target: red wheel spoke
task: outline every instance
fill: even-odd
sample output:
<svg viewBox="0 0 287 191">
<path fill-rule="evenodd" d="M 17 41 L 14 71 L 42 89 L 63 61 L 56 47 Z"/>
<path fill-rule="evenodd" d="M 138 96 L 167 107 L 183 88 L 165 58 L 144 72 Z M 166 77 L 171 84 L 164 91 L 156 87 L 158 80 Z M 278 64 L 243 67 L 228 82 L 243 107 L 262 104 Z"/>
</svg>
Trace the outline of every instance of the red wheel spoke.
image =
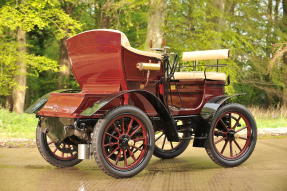
<svg viewBox="0 0 287 191">
<path fill-rule="evenodd" d="M 166 138 L 166 136 L 164 136 L 164 141 L 163 142 L 161 150 L 162 149 L 163 149 L 165 144 Z"/>
<path fill-rule="evenodd" d="M 242 149 L 236 140 L 234 138 L 234 142 L 240 151 L 242 151 Z"/>
<path fill-rule="evenodd" d="M 222 136 L 226 135 L 226 132 L 225 132 L 218 130 L 216 131 L 214 131 L 214 135 L 217 136 Z"/>
<path fill-rule="evenodd" d="M 222 141 L 226 139 L 227 138 L 223 137 L 222 138 L 214 142 L 214 144 L 217 144 Z"/>
<path fill-rule="evenodd" d="M 117 127 L 116 126 L 115 130 L 119 135 L 120 137 L 122 135 Z"/>
<path fill-rule="evenodd" d="M 225 139 L 225 143 L 220 153 L 223 154 L 224 151 L 228 143 L 227 139 L 226 141 Z"/>
<path fill-rule="evenodd" d="M 237 120 L 236 118 L 236 122 L 232 128 L 233 129 L 235 129 L 238 125 L 241 118 L 241 116 L 239 116 Z"/>
<path fill-rule="evenodd" d="M 104 147 L 116 145 L 120 144 L 117 142 L 110 142 L 112 143 L 105 144 Z"/>
<path fill-rule="evenodd" d="M 128 166 L 127 161 L 126 150 L 123 150 L 124 156 L 124 164 L 126 168 Z"/>
<path fill-rule="evenodd" d="M 134 121 L 135 120 L 131 119 L 129 125 L 128 123 L 128 128 L 126 133 L 129 134 L 129 132 L 131 128 Z"/>
<path fill-rule="evenodd" d="M 64 158 L 64 152 L 62 152 L 62 158 Z"/>
<path fill-rule="evenodd" d="M 141 127 L 140 124 L 139 127 L 136 128 L 130 135 L 131 138 Z"/>
<path fill-rule="evenodd" d="M 108 159 L 115 151 L 119 150 L 119 146 L 111 152 L 107 157 Z"/>
<path fill-rule="evenodd" d="M 231 119 L 232 115 L 231 117 L 232 113 L 229 113 L 229 125 L 231 128 L 231 120 L 232 118 Z"/>
<path fill-rule="evenodd" d="M 109 135 L 111 137 L 116 138 L 114 139 L 119 140 L 119 138 L 111 134 L 106 132 L 105 134 Z"/>
<path fill-rule="evenodd" d="M 233 157 L 233 150 L 232 145 L 232 141 L 229 141 L 230 149 L 230 156 Z"/>
<path fill-rule="evenodd" d="M 228 131 L 228 127 L 222 119 L 220 119 L 220 121 L 223 125 L 226 130 Z"/>
<path fill-rule="evenodd" d="M 163 132 L 159 137 L 155 139 L 155 142 L 159 140 L 164 134 Z"/>
<path fill-rule="evenodd" d="M 174 148 L 173 145 L 172 141 L 170 141 L 171 148 L 173 149 Z"/>
<path fill-rule="evenodd" d="M 142 141 L 145 139 L 143 137 L 138 137 L 140 138 L 131 139 L 135 142 Z"/>
<path fill-rule="evenodd" d="M 55 142 L 53 142 L 52 141 L 47 144 L 49 145 L 53 143 Z"/>
<path fill-rule="evenodd" d="M 142 144 L 140 147 L 137 147 L 133 145 L 130 147 L 136 148 L 134 149 L 142 151 L 144 149 L 139 148 L 143 146 Z"/>
<path fill-rule="evenodd" d="M 125 132 L 124 122 L 124 118 L 122 118 L 122 134 L 126 133 Z"/>
<path fill-rule="evenodd" d="M 119 160 L 121 156 L 121 149 L 120 149 L 117 155 L 116 161 L 115 164 L 117 165 Z"/>
<path fill-rule="evenodd" d="M 136 159 L 133 152 L 129 149 L 131 148 L 128 148 L 129 153 L 133 160 L 136 161 Z"/>
<path fill-rule="evenodd" d="M 54 155 L 58 149 L 56 147 L 55 150 L 53 151 Z"/>
<path fill-rule="evenodd" d="M 237 137 L 240 139 L 247 140 L 247 138 L 241 136 Z"/>
<path fill-rule="evenodd" d="M 243 127 L 235 132 L 236 133 L 237 133 L 247 128 L 246 126 L 244 127 Z"/>
</svg>

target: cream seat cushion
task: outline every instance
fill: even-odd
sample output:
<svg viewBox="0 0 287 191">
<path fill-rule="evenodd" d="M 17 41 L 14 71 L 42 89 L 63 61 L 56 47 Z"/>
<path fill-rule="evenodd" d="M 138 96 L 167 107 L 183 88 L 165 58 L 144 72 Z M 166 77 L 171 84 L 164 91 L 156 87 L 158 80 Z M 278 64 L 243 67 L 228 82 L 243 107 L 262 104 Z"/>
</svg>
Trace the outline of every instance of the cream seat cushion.
<svg viewBox="0 0 287 191">
<path fill-rule="evenodd" d="M 117 30 L 109 29 L 96 29 L 93 31 L 107 31 L 111 32 L 120 33 L 121 35 L 121 43 L 122 47 L 123 47 L 128 50 L 134 53 L 145 56 L 152 57 L 160 59 L 162 58 L 162 55 L 155 52 L 148 51 L 144 51 L 133 48 L 132 48 L 126 35 L 122 32 Z"/>
<path fill-rule="evenodd" d="M 204 80 L 205 78 L 204 72 L 202 71 L 193 71 L 191 72 L 175 72 L 174 75 L 174 79 L 179 80 L 192 80 L 197 79 Z M 227 76 L 226 75 L 225 73 L 213 72 L 206 72 L 206 79 L 211 80 L 221 80 L 226 81 Z"/>
</svg>

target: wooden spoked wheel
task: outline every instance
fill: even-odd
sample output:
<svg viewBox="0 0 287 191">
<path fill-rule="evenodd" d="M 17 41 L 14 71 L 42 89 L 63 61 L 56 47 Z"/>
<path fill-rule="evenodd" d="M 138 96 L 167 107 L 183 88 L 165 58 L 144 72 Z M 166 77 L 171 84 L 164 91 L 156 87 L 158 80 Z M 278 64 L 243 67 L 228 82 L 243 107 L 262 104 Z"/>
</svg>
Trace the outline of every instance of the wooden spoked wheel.
<svg viewBox="0 0 287 191">
<path fill-rule="evenodd" d="M 94 130 L 92 143 L 95 159 L 98 165 L 103 171 L 109 175 L 117 178 L 130 177 L 140 172 L 148 163 L 153 153 L 154 147 L 154 133 L 152 124 L 148 116 L 141 110 L 133 106 L 121 106 L 111 111 L 102 119 L 98 121 Z"/>
<path fill-rule="evenodd" d="M 215 147 L 217 153 L 222 157 L 229 159 L 235 159 L 241 157 L 246 151 L 250 147 L 251 141 L 251 132 L 252 134 L 251 126 L 246 118 L 242 113 L 234 112 L 225 112 L 218 118 L 212 133 L 213 134 L 212 141 Z"/>
<path fill-rule="evenodd" d="M 211 159 L 218 164 L 226 167 L 230 167 L 239 165 L 249 158 L 255 147 L 257 138 L 257 129 L 255 121 L 253 117 L 249 111 L 243 106 L 238 104 L 229 104 L 220 108 L 215 115 L 212 122 L 208 138 L 206 144 L 206 150 Z"/>
<path fill-rule="evenodd" d="M 139 119 L 132 115 L 120 115 L 109 123 L 105 128 L 103 137 L 102 142 L 102 148 L 104 156 L 111 166 L 117 169 L 128 169 L 133 168 L 138 165 L 146 154 L 148 146 L 148 136 L 147 131 L 143 123 Z"/>
</svg>

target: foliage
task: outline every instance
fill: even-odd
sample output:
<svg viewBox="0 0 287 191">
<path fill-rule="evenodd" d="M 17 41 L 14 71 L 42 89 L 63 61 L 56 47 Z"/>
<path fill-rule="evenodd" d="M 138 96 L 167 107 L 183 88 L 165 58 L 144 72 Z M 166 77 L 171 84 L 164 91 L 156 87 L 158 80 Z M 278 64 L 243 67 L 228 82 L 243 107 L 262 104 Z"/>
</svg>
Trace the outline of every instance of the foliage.
<svg viewBox="0 0 287 191">
<path fill-rule="evenodd" d="M 231 48 L 231 59 L 219 62 L 229 66 L 219 69 L 231 76 L 231 85 L 225 88 L 228 94 L 244 92 L 248 95 L 239 97 L 235 101 L 245 104 L 261 105 L 265 107 L 273 105 L 282 105 L 287 103 L 287 22 L 287 5 L 286 0 L 184 0 L 167 0 L 166 21 L 163 30 L 166 41 L 171 50 L 181 55 L 183 51 L 227 48 Z M 0 64 L 1 68 L 0 79 L 0 95 L 9 95 L 14 85 L 13 77 L 17 67 L 15 63 L 18 55 L 15 40 L 15 31 L 20 28 L 27 32 L 28 54 L 24 57 L 29 67 L 28 86 L 26 106 L 43 94 L 54 89 L 58 86 L 58 68 L 57 63 L 60 51 L 59 40 L 72 35 L 79 31 L 101 28 L 111 28 L 123 31 L 128 37 L 133 47 L 143 48 L 146 36 L 150 0 L 48 0 L 9 0 L 0 2 Z M 78 87 L 76 81 L 70 80 L 68 87 Z M 189 65 L 192 63 L 180 63 L 184 65 Z"/>
<path fill-rule="evenodd" d="M 286 42 L 287 34 L 282 31 L 280 23 L 283 18 L 283 14 L 279 11 L 279 7 L 272 7 L 272 14 L 268 9 L 268 2 L 263 0 L 248 1 L 244 0 L 218 0 L 214 1 L 188 0 L 177 0 L 175 1 L 170 1 L 168 16 L 166 27 L 166 36 L 170 46 L 174 48 L 177 52 L 220 48 L 231 48 L 232 59 L 226 62 L 228 66 L 222 70 L 230 75 L 232 80 L 231 86 L 227 88 L 227 93 L 240 92 L 245 92 L 249 94 L 249 97 L 254 97 L 253 101 L 239 97 L 238 101 L 242 101 L 246 104 L 254 104 L 271 105 L 279 102 L 283 103 L 282 89 L 287 87 L 281 72 L 282 68 L 286 68 L 287 66 L 278 61 L 277 68 L 273 68 L 269 74 L 267 69 L 272 54 L 272 45 L 276 42 Z"/>
<path fill-rule="evenodd" d="M 58 65 L 56 61 L 43 56 L 32 54 L 34 53 L 19 53 L 18 49 L 18 45 L 15 40 L 15 32 L 20 29 L 29 32 L 35 30 L 48 30 L 52 31 L 56 38 L 60 39 L 66 36 L 70 36 L 76 33 L 76 30 L 79 30 L 81 26 L 80 23 L 74 20 L 62 10 L 61 11 L 59 2 L 54 0 L 26 0 L 24 1 L 7 1 L 0 9 L 0 36 L 2 37 L 0 43 L 0 63 L 1 67 L 0 80 L 0 95 L 7 95 L 11 94 L 11 89 L 15 86 L 14 75 L 17 74 L 17 60 L 20 56 L 28 67 L 28 71 L 30 75 L 39 76 L 39 72 L 50 70 L 55 72 L 58 71 Z"/>
</svg>

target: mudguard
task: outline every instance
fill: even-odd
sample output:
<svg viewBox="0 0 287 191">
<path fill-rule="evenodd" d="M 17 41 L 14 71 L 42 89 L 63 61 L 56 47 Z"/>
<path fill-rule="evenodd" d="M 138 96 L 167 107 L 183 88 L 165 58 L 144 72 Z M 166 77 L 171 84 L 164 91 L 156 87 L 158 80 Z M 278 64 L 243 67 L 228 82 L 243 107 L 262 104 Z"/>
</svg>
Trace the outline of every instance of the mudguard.
<svg viewBox="0 0 287 191">
<path fill-rule="evenodd" d="M 246 94 L 244 93 L 240 93 L 242 94 L 227 95 L 218 96 L 214 97 L 207 102 L 203 107 L 200 114 L 203 119 L 207 120 L 211 120 L 214 115 L 220 106 L 226 102 L 229 99 L 233 97 L 244 95 Z"/>
<path fill-rule="evenodd" d="M 94 103 L 93 106 L 88 108 L 81 113 L 81 115 L 86 116 L 90 116 L 94 114 L 106 105 L 116 98 L 117 98 L 126 94 L 129 94 L 134 93 L 139 94 L 145 97 L 152 105 L 158 114 L 160 118 L 161 123 L 164 128 L 165 134 L 166 134 L 169 141 L 179 141 L 179 139 L 176 128 L 176 124 L 168 109 L 166 107 L 161 101 L 161 100 L 151 93 L 145 90 L 125 90 L 109 96 L 99 100 Z"/>
<path fill-rule="evenodd" d="M 32 113 L 37 113 L 45 104 L 48 100 L 51 93 L 73 93 L 78 92 L 81 90 L 69 89 L 59 89 L 61 90 L 56 90 L 48 93 L 43 96 L 36 101 L 25 110 L 25 113 L 34 114 Z"/>
</svg>

